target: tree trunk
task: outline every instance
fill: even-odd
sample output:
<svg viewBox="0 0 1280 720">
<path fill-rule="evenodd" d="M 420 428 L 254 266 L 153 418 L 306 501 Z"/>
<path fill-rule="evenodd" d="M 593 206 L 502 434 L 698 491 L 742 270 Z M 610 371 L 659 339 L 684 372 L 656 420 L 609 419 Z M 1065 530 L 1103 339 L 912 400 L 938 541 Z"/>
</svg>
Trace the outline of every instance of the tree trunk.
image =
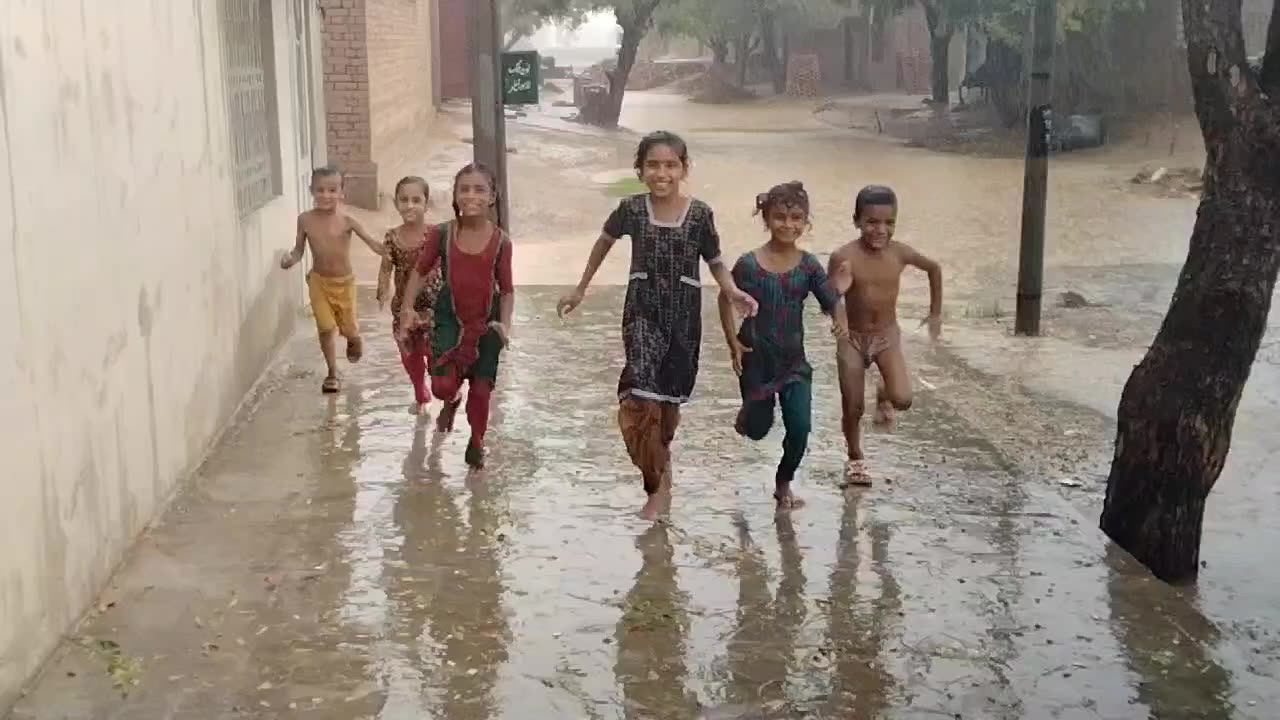
<svg viewBox="0 0 1280 720">
<path fill-rule="evenodd" d="M 752 49 L 752 34 L 749 32 L 739 36 L 735 52 L 736 56 L 737 83 L 740 88 L 745 88 L 747 84 L 749 66 Z"/>
<path fill-rule="evenodd" d="M 931 35 L 930 42 L 931 76 L 931 98 L 934 103 L 946 106 L 950 103 L 949 66 L 949 52 L 953 34 L 949 31 L 936 35 Z"/>
<path fill-rule="evenodd" d="M 623 101 L 629 77 L 637 58 L 639 46 L 651 24 L 653 13 L 660 0 L 635 0 L 634 14 L 629 14 L 625 19 L 619 16 L 618 21 L 623 31 L 617 56 L 616 68 L 607 75 L 610 81 L 609 94 L 609 103 L 601 124 L 607 128 L 617 128 L 620 117 Z"/>
<path fill-rule="evenodd" d="M 711 39 L 710 46 L 713 56 L 713 63 L 717 65 L 726 65 L 730 54 L 730 42 L 728 38 L 720 37 Z"/>
<path fill-rule="evenodd" d="M 1150 348 L 1125 385 L 1118 411 L 1117 440 L 1100 525 L 1105 533 L 1167 583 L 1192 581 L 1198 574 L 1199 548 L 1206 498 L 1224 467 L 1239 402 L 1263 335 L 1280 264 L 1280 118 L 1280 104 L 1269 98 L 1280 97 L 1280 71 L 1255 73 L 1246 62 L 1239 0 L 1182 0 L 1183 11 L 1195 105 L 1207 152 L 1204 189 L 1186 260 L 1164 321 Z M 1269 34 L 1267 57 L 1280 52 L 1280 31 Z M 1273 11 L 1272 30 L 1280 25 Z"/>
<path fill-rule="evenodd" d="M 775 18 L 772 12 L 764 12 L 760 18 L 762 46 L 765 68 L 770 78 L 775 93 L 780 94 L 784 93 L 786 80 L 784 60 L 780 59 L 780 52 Z"/>
</svg>

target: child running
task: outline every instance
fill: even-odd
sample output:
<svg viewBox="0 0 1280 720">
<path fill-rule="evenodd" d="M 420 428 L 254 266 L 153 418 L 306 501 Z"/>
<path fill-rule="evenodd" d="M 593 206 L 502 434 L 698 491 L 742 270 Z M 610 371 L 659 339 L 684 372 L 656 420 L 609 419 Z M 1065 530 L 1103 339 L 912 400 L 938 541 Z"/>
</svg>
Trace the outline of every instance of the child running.
<svg viewBox="0 0 1280 720">
<path fill-rule="evenodd" d="M 336 167 L 328 166 L 313 170 L 310 189 L 315 207 L 298 215 L 295 247 L 280 262 L 281 267 L 287 270 L 300 262 L 308 245 L 311 249 L 313 266 L 307 275 L 309 296 L 328 373 L 322 383 L 322 392 L 329 394 L 340 392 L 341 383 L 336 364 L 334 334 L 340 332 L 347 342 L 346 355 L 349 362 L 358 362 L 364 353 L 356 315 L 356 285 L 350 258 L 350 238 L 354 232 L 372 251 L 381 256 L 384 251 L 355 220 L 342 211 L 344 177 Z"/>
<path fill-rule="evenodd" d="M 618 387 L 620 429 L 631 459 L 641 472 L 648 499 L 639 516 L 656 521 L 664 493 L 670 493 L 670 449 L 679 421 L 680 406 L 687 402 L 696 382 L 702 334 L 700 260 L 705 261 L 722 291 L 744 316 L 755 315 L 757 301 L 737 288 L 720 255 L 720 242 L 711 208 L 701 201 L 683 195 L 680 188 L 690 166 L 687 145 L 680 137 L 666 131 L 645 136 L 638 146 L 634 168 L 650 192 L 623 199 L 604 224 L 603 231 L 595 243 L 577 288 L 558 302 L 558 314 L 562 317 L 580 306 L 588 286 L 617 239 L 628 235 L 632 241 L 629 281 L 624 309 L 622 330 L 626 359 Z"/>
<path fill-rule="evenodd" d="M 470 381 L 466 413 L 472 434 L 464 458 L 473 469 L 483 468 L 491 395 L 496 381 L 500 355 L 509 340 L 514 304 L 512 269 L 512 243 L 506 234 L 491 219 L 491 211 L 497 200 L 496 177 L 490 169 L 479 163 L 465 166 L 455 177 L 453 193 L 454 220 L 436 227 L 428 234 L 403 294 L 407 297 L 417 297 L 434 271 L 440 271 L 440 289 L 433 308 L 433 329 L 431 339 L 431 359 L 432 391 L 445 403 L 437 420 L 437 431 L 451 432 L 461 398 L 462 382 Z M 413 307 L 401 308 L 401 334 L 410 332 L 423 321 Z"/>
<path fill-rule="evenodd" d="M 807 361 L 804 344 L 804 303 L 811 293 L 825 314 L 834 318 L 842 295 L 849 290 L 851 278 L 848 263 L 842 263 L 830 282 L 821 262 L 812 254 L 799 248 L 797 244 L 810 226 L 810 202 L 806 191 L 800 181 L 779 185 L 756 198 L 756 213 L 762 215 L 771 238 L 761 247 L 740 257 L 732 271 L 735 284 L 758 302 L 760 312 L 737 328 L 731 301 L 722 291 L 719 300 L 720 318 L 744 402 L 734 426 L 738 433 L 758 442 L 768 434 L 775 420 L 775 402 L 780 408 L 785 431 L 782 457 L 776 473 L 774 497 L 780 512 L 802 507 L 803 501 L 792 494 L 791 484 L 806 451 L 811 428 L 812 368 Z M 833 332 L 839 333 L 842 325 L 833 322 Z"/>
<path fill-rule="evenodd" d="M 940 335 L 942 304 L 942 273 L 940 265 L 906 245 L 893 240 L 899 203 L 893 190 L 882 186 L 868 186 L 859 192 L 855 202 L 854 221 L 860 231 L 860 238 L 843 246 L 831 255 L 829 268 L 848 266 L 852 276 L 852 285 L 845 294 L 847 338 L 838 343 L 839 380 L 843 403 L 842 423 L 848 450 L 845 478 L 849 485 L 871 486 L 871 478 L 865 467 L 860 428 L 864 411 L 866 370 L 874 363 L 879 367 L 882 381 L 877 390 L 877 407 L 873 422 L 886 428 L 893 424 L 896 412 L 909 409 L 912 402 L 912 389 L 901 344 L 897 307 L 901 275 L 908 265 L 926 271 L 930 286 L 930 313 L 925 322 L 933 339 Z"/>
<path fill-rule="evenodd" d="M 424 220 L 429 198 L 429 185 L 420 177 L 410 176 L 400 179 L 395 188 L 395 205 L 404 223 L 387 231 L 384 241 L 385 252 L 379 276 L 377 298 L 381 307 L 385 305 L 394 277 L 394 293 L 391 297 L 393 332 L 403 364 L 414 388 L 415 399 L 408 409 L 411 414 L 424 415 L 431 400 L 426 375 L 430 359 L 430 343 L 433 320 L 432 307 L 440 287 L 440 273 L 435 271 L 425 278 L 422 291 L 413 299 L 412 306 L 421 323 L 404 333 L 401 318 L 405 289 L 428 231 Z"/>
</svg>

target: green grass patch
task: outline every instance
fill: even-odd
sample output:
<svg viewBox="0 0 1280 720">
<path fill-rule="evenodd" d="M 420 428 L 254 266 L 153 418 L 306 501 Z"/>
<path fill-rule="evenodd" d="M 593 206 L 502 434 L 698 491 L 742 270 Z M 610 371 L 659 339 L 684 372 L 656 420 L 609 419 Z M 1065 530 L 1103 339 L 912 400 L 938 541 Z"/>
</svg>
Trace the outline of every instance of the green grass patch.
<svg viewBox="0 0 1280 720">
<path fill-rule="evenodd" d="M 646 187 L 638 178 L 632 177 L 618 179 L 605 186 L 605 193 L 612 197 L 621 197 L 643 193 L 647 191 Z"/>
</svg>

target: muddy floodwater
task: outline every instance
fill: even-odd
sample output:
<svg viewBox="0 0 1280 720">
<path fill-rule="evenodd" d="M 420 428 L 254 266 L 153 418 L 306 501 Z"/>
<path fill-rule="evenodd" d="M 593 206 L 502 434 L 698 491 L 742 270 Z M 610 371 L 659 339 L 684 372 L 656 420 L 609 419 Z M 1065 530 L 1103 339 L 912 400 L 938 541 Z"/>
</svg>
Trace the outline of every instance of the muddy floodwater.
<svg viewBox="0 0 1280 720">
<path fill-rule="evenodd" d="M 900 237 L 944 263 L 948 329 L 936 345 L 914 330 L 928 302 L 925 278 L 908 276 L 903 293 L 904 338 L 918 398 L 893 434 L 869 433 L 867 445 L 877 486 L 856 492 L 838 487 L 843 452 L 831 344 L 814 309 L 808 319 L 815 373 L 814 436 L 796 488 L 808 506 L 778 517 L 770 495 L 782 432 L 754 445 L 732 432 L 737 393 L 707 290 L 704 366 L 675 447 L 675 499 L 669 520 L 653 526 L 632 516 L 644 495 L 617 434 L 615 389 L 622 356 L 619 326 L 627 248 L 620 243 L 577 317 L 557 319 L 554 301 L 576 277 L 629 165 L 634 136 L 580 130 L 544 113 L 512 123 L 512 193 L 518 289 L 515 337 L 496 392 L 487 471 L 468 473 L 461 459 L 467 430 L 443 437 L 404 411 L 412 395 L 369 287 L 361 300 L 369 351 L 336 399 L 319 396 L 320 361 L 305 322 L 241 419 L 173 507 L 139 545 L 83 625 L 65 642 L 11 716 L 17 720 L 77 718 L 680 719 L 845 718 L 1270 718 L 1280 691 L 1280 577 L 1265 568 L 1280 539 L 1280 496 L 1272 480 L 1280 397 L 1279 355 L 1269 335 L 1242 406 L 1231 460 L 1210 501 L 1199 586 L 1175 590 L 1153 580 L 1095 530 L 1119 389 L 1157 326 L 1185 252 L 1195 201 L 1144 196 L 1127 182 L 1137 169 L 1169 149 L 1133 145 L 1055 159 L 1050 199 L 1044 339 L 1014 340 L 1008 332 L 1016 270 L 1022 163 L 927 152 L 823 126 L 808 109 L 765 103 L 733 109 L 693 106 L 674 96 L 635 94 L 622 121 L 630 128 L 684 131 L 693 145 L 691 189 L 715 208 L 726 254 L 732 258 L 766 239 L 751 212 L 753 195 L 780 181 L 803 179 L 815 202 L 811 248 L 822 256 L 852 236 L 851 201 L 858 186 L 892 184 L 902 196 Z M 439 199 L 462 151 L 452 146 L 424 164 Z M 1059 292 L 1084 295 L 1084 307 L 1059 307 Z"/>
</svg>

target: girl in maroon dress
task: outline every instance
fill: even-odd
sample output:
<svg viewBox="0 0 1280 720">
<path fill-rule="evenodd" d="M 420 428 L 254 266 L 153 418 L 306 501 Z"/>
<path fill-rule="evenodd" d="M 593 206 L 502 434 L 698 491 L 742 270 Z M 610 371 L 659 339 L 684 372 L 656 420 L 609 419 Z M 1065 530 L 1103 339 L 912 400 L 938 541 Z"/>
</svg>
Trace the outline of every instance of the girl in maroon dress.
<svg viewBox="0 0 1280 720">
<path fill-rule="evenodd" d="M 481 163 L 465 166 L 454 179 L 454 220 L 432 229 L 420 253 L 405 293 L 416 293 L 433 272 L 440 271 L 441 289 L 433 309 L 431 388 L 445 404 L 437 420 L 437 431 L 450 432 L 460 403 L 463 382 L 469 382 L 466 411 L 471 433 L 465 460 L 472 468 L 483 468 L 491 395 L 497 376 L 500 355 L 508 340 L 514 306 L 511 240 L 491 219 L 491 210 L 497 199 L 494 173 Z M 406 332 L 421 322 L 417 314 L 407 307 L 402 312 L 402 332 Z"/>
</svg>

